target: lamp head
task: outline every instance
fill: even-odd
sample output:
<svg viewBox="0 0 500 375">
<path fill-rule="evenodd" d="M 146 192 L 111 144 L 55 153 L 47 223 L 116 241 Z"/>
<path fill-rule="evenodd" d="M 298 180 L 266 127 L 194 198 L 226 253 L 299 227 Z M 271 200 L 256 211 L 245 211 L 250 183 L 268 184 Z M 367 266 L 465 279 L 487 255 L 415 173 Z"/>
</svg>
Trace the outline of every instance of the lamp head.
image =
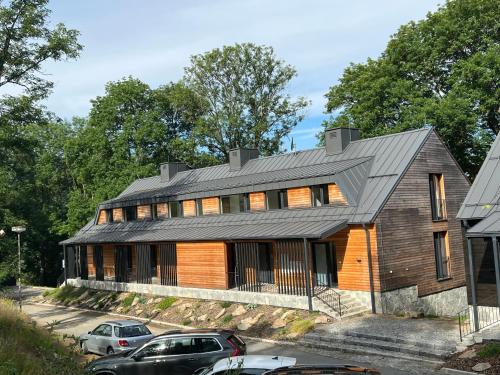
<svg viewBox="0 0 500 375">
<path fill-rule="evenodd" d="M 12 227 L 11 230 L 16 233 L 21 233 L 25 231 L 26 229 L 26 227 L 22 226 L 14 226 L 16 227 Z"/>
</svg>

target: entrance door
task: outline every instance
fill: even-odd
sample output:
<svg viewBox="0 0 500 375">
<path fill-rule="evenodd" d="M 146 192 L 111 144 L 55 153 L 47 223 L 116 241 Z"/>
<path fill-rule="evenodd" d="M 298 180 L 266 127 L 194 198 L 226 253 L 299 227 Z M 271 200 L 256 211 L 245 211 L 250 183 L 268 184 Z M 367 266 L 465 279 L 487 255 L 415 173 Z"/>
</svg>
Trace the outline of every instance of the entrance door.
<svg viewBox="0 0 500 375">
<path fill-rule="evenodd" d="M 319 286 L 332 287 L 337 284 L 337 274 L 335 256 L 333 247 L 333 243 L 313 243 L 313 252 L 314 274 L 314 280 L 315 286 Z"/>
</svg>

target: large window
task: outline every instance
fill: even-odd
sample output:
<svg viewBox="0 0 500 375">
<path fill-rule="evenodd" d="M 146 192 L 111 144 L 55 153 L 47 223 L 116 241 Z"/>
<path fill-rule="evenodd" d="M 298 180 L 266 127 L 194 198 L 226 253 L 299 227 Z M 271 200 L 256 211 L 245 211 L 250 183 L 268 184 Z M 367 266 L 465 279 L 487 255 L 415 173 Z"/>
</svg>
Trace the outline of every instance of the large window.
<svg viewBox="0 0 500 375">
<path fill-rule="evenodd" d="M 451 277 L 450 264 L 450 259 L 447 240 L 447 232 L 435 232 L 434 235 L 434 245 L 436 262 L 437 278 L 440 279 L 445 279 Z"/>
<path fill-rule="evenodd" d="M 237 213 L 246 211 L 246 202 L 247 200 L 245 194 L 234 194 L 236 195 L 223 196 L 221 199 L 222 213 Z"/>
<path fill-rule="evenodd" d="M 182 206 L 181 202 L 177 201 L 172 201 L 170 202 L 169 203 L 169 210 L 170 216 L 171 218 L 182 217 Z"/>
<path fill-rule="evenodd" d="M 273 191 L 268 191 L 266 192 L 267 204 L 267 209 L 269 210 L 286 208 L 287 206 L 287 195 L 286 190 L 271 190 Z"/>
<path fill-rule="evenodd" d="M 314 207 L 318 207 L 322 206 L 327 205 L 329 204 L 328 185 L 316 185 L 318 186 L 314 186 L 311 188 L 312 198 L 312 203 Z"/>
<path fill-rule="evenodd" d="M 442 174 L 431 174 L 429 176 L 430 194 L 431 198 L 432 220 L 441 220 L 446 219 L 446 211 L 444 189 L 444 183 Z"/>
</svg>

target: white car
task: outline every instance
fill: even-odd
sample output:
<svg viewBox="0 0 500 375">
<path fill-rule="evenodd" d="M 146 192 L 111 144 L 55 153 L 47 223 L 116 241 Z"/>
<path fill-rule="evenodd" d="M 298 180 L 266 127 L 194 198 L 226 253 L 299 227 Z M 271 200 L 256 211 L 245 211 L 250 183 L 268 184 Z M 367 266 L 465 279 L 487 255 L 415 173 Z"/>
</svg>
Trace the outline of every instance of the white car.
<svg viewBox="0 0 500 375">
<path fill-rule="evenodd" d="M 231 373 L 229 370 L 235 370 L 235 373 L 242 375 L 259 375 L 266 371 L 282 367 L 292 366 L 296 364 L 296 358 L 277 356 L 253 355 L 247 355 L 245 356 L 239 356 L 227 358 L 220 360 L 210 367 L 198 370 L 194 373 L 197 375 L 219 375 Z"/>
</svg>

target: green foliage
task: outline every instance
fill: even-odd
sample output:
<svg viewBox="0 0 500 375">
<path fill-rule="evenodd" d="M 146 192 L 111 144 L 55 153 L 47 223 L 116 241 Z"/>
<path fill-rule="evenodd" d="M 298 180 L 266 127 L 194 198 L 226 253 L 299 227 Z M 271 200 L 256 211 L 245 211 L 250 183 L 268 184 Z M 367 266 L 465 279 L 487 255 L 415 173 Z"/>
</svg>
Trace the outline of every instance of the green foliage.
<svg viewBox="0 0 500 375">
<path fill-rule="evenodd" d="M 232 321 L 233 319 L 233 315 L 229 314 L 227 315 L 225 315 L 222 320 L 223 323 L 226 324 Z"/>
<path fill-rule="evenodd" d="M 78 354 L 74 351 L 69 349 L 60 341 L 56 335 L 29 322 L 28 318 L 23 315 L 10 303 L 4 300 L 0 300 L 0 345 L 0 374 L 76 374 L 83 374 L 83 370 L 80 365 Z"/>
<path fill-rule="evenodd" d="M 177 300 L 177 298 L 173 297 L 165 297 L 159 304 L 158 302 L 157 308 L 161 310 L 165 310 L 171 307 Z"/>
<path fill-rule="evenodd" d="M 227 301 L 223 301 L 218 304 L 223 308 L 228 308 L 233 305 L 232 304 L 232 303 Z"/>
<path fill-rule="evenodd" d="M 498 343 L 490 343 L 488 344 L 487 344 L 483 347 L 477 352 L 478 357 L 483 358 L 488 358 L 493 357 L 500 356 L 500 344 Z"/>
<path fill-rule="evenodd" d="M 122 300 L 121 305 L 126 308 L 132 307 L 131 306 L 137 294 L 133 293 L 127 296 Z"/>
<path fill-rule="evenodd" d="M 314 323 L 312 320 L 306 319 L 301 319 L 293 322 L 290 327 L 290 332 L 297 335 L 301 336 L 314 329 Z"/>
<path fill-rule="evenodd" d="M 292 78 L 296 76 L 296 70 L 275 56 L 274 51 L 271 47 L 259 46 L 249 43 L 243 43 L 212 50 L 204 54 L 192 56 L 190 65 L 185 70 L 184 81 L 203 105 L 204 111 L 203 116 L 196 123 L 194 136 L 200 146 L 205 147 L 222 160 L 227 161 L 230 149 L 238 147 L 258 148 L 263 156 L 278 153 L 283 139 L 303 118 L 302 111 L 309 103 L 303 98 L 293 99 L 284 91 Z"/>
<path fill-rule="evenodd" d="M 192 323 L 191 319 L 187 318 L 189 319 L 185 319 L 182 321 L 182 325 L 187 326 L 191 324 Z"/>
<path fill-rule="evenodd" d="M 84 287 L 77 288 L 69 285 L 62 286 L 64 287 L 57 288 L 47 294 L 51 297 L 51 298 L 59 302 L 66 304 L 72 303 L 82 296 L 88 289 Z M 44 295 L 45 297 L 45 292 Z"/>
<path fill-rule="evenodd" d="M 346 68 L 338 84 L 334 85 L 327 94 L 327 111 L 333 115 L 325 125 L 329 127 L 348 126 L 361 128 L 362 137 L 376 136 L 429 126 L 434 126 L 461 166 L 468 175 L 475 176 L 495 135 L 500 131 L 500 92 L 499 88 L 500 72 L 500 36 L 498 24 L 498 0 L 455 0 L 448 1 L 434 13 L 429 13 L 424 20 L 403 25 L 391 39 L 382 55 L 377 60 L 369 59 L 366 63 L 352 64 Z"/>
<path fill-rule="evenodd" d="M 146 297 L 145 297 L 141 295 L 138 298 L 139 305 L 140 304 L 146 304 L 147 300 Z"/>
</svg>

